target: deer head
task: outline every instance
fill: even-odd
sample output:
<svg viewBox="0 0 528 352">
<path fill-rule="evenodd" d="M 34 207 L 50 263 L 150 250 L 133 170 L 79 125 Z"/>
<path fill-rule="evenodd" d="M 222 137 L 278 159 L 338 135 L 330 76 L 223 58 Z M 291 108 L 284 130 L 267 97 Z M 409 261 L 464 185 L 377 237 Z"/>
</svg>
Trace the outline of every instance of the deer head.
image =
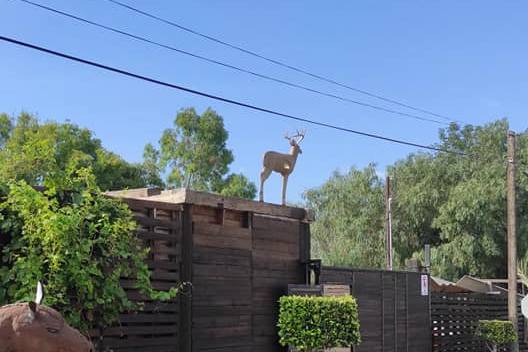
<svg viewBox="0 0 528 352">
<path fill-rule="evenodd" d="M 302 151 L 299 145 L 304 138 L 306 130 L 300 130 L 302 131 L 297 130 L 295 135 L 291 136 L 290 137 L 287 133 L 285 136 L 285 137 L 289 142 L 291 146 L 297 149 L 299 153 L 302 153 Z"/>
</svg>

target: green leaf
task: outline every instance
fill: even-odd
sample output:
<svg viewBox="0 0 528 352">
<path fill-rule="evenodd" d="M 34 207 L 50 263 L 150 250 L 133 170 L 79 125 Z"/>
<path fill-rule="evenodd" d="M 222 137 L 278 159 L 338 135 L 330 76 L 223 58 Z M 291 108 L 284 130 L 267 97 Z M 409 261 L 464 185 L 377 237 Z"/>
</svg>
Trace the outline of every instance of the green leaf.
<svg viewBox="0 0 528 352">
<path fill-rule="evenodd" d="M 280 306 L 278 323 L 280 343 L 284 346 L 292 346 L 301 351 L 308 351 L 334 347 L 349 347 L 360 344 L 361 340 L 359 329 L 358 307 L 355 299 L 351 296 L 329 297 L 283 296 L 279 299 Z"/>
</svg>

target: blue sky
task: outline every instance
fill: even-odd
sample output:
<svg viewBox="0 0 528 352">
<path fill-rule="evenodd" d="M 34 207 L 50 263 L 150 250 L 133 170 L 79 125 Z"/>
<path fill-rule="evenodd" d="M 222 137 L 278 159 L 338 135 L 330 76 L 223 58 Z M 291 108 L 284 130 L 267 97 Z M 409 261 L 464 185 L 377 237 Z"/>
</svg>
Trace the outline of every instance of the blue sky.
<svg viewBox="0 0 528 352">
<path fill-rule="evenodd" d="M 372 92 L 474 124 L 481 124 L 506 116 L 516 131 L 526 130 L 528 74 L 527 57 L 528 3 L 523 1 L 362 1 L 327 2 L 323 1 L 145 1 L 121 0 L 179 23 L 263 54 Z M 0 111 L 16 114 L 23 110 L 38 114 L 41 119 L 68 120 L 93 130 L 106 147 L 130 161 L 141 161 L 143 146 L 149 142 L 156 143 L 163 129 L 169 127 L 179 109 L 193 105 L 199 112 L 210 106 L 223 116 L 230 135 L 229 144 L 235 155 L 232 171 L 245 173 L 254 182 L 258 182 L 262 153 L 267 150 L 287 151 L 288 147 L 282 136 L 287 131 L 306 127 L 307 133 L 294 175 L 290 176 L 289 199 L 297 202 L 304 190 L 322 184 L 334 170 L 346 171 L 352 166 L 363 167 L 370 162 L 376 162 L 381 175 L 385 167 L 416 149 L 270 117 L 266 115 L 123 77 L 0 42 Z M 320 121 L 424 144 L 437 142 L 438 125 L 395 116 L 304 92 L 218 67 L 57 16 L 14 0 L 0 0 L 0 34 L 193 88 Z M 354 99 L 403 110 L 347 90 L 323 83 L 245 55 L 119 8 L 104 0 L 34 0 L 41 3 L 209 57 Z M 275 174 L 267 182 L 267 201 L 280 201 L 280 178 Z"/>
</svg>

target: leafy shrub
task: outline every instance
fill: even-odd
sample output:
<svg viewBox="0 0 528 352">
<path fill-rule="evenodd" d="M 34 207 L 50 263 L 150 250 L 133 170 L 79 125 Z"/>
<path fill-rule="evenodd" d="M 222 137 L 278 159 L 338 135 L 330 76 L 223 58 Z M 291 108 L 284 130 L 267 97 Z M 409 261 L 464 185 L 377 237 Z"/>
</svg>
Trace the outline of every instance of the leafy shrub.
<svg viewBox="0 0 528 352">
<path fill-rule="evenodd" d="M 359 344 L 360 340 L 358 309 L 356 301 L 352 296 L 329 297 L 284 296 L 279 300 L 280 306 L 279 319 L 278 323 L 280 342 L 283 346 L 290 345 L 301 351 L 311 351 L 335 347 L 348 347 Z"/>
<path fill-rule="evenodd" d="M 147 251 L 135 235 L 136 225 L 127 206 L 119 201 L 105 196 L 97 187 L 91 169 L 73 167 L 66 171 L 67 176 L 54 184 L 49 183 L 45 191 L 36 190 L 24 181 L 7 181 L 8 187 L 0 188 L 0 231 L 0 305 L 20 300 L 33 300 L 37 280 L 45 282 L 46 292 L 44 303 L 54 307 L 62 313 L 70 324 L 84 331 L 96 327 L 103 327 L 114 323 L 121 312 L 139 307 L 129 300 L 120 284 L 120 277 L 128 277 L 135 280 L 137 289 L 145 295 L 158 300 L 169 299 L 177 295 L 177 287 L 167 292 L 156 291 L 151 287 L 149 270 L 144 261 Z"/>
<path fill-rule="evenodd" d="M 506 344 L 514 342 L 517 340 L 517 333 L 511 321 L 495 320 L 480 320 L 475 334 L 485 342 L 490 345 L 490 350 L 495 351 L 497 346 Z"/>
</svg>

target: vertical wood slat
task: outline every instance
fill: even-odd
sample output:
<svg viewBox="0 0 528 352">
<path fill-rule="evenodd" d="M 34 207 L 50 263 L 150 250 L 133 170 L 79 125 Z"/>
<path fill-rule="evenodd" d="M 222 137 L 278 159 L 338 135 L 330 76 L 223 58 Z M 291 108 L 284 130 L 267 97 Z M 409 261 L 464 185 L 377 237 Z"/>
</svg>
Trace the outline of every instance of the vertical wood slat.
<svg viewBox="0 0 528 352">
<path fill-rule="evenodd" d="M 382 331 L 381 338 L 381 347 L 382 351 L 385 351 L 385 301 L 384 293 L 385 295 L 384 284 L 384 272 L 380 270 L 380 277 L 381 293 L 380 297 L 381 315 L 381 322 L 382 326 L 381 331 Z"/>
<path fill-rule="evenodd" d="M 255 285 L 254 276 L 254 265 L 255 257 L 254 259 L 255 246 L 254 235 L 253 231 L 254 227 L 254 215 L 252 211 L 247 213 L 248 222 L 247 226 L 251 233 L 252 238 L 251 249 L 251 253 L 249 262 L 250 272 L 251 290 L 252 288 L 251 296 L 252 301 L 253 299 L 253 289 Z M 250 319 L 251 319 L 250 326 L 250 331 L 251 345 L 253 346 L 255 342 L 255 336 L 256 338 L 255 330 L 253 312 L 251 312 Z"/>
<path fill-rule="evenodd" d="M 397 320 L 397 301 L 398 297 L 397 292 L 397 275 L 394 275 L 394 321 L 393 319 L 394 325 L 394 351 L 398 351 L 398 344 L 397 346 L 398 341 L 398 337 Z"/>
<path fill-rule="evenodd" d="M 299 248 L 300 258 L 299 258 L 301 263 L 308 263 L 311 258 L 311 254 L 310 225 L 307 223 L 300 223 L 299 230 L 300 230 L 299 239 Z"/>
<path fill-rule="evenodd" d="M 409 315 L 408 317 L 409 309 L 409 292 L 408 288 L 409 284 L 408 279 L 409 281 L 409 275 L 405 275 L 405 311 L 406 315 L 405 320 L 405 327 L 406 347 L 406 352 L 409 352 L 409 332 L 408 334 L 409 326 Z"/>
<path fill-rule="evenodd" d="M 192 269 L 193 236 L 193 229 L 192 206 L 187 204 L 183 205 L 182 220 L 182 252 L 181 271 L 180 275 L 182 282 L 193 282 Z M 192 295 L 186 295 L 180 298 L 180 352 L 192 352 L 192 340 L 191 336 L 192 322 Z M 190 292 L 193 292 L 192 287 Z"/>
</svg>

